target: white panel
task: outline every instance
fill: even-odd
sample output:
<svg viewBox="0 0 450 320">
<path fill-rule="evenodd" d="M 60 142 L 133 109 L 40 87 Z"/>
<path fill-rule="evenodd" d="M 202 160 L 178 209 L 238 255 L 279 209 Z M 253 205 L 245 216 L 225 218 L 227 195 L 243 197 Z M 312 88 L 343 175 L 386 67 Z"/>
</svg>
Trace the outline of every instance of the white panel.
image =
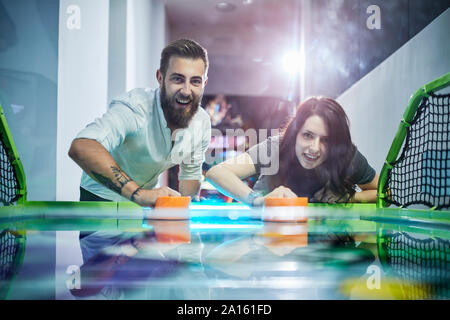
<svg viewBox="0 0 450 320">
<path fill-rule="evenodd" d="M 78 231 L 56 231 L 56 242 L 55 281 L 55 300 L 75 300 L 75 297 L 70 292 L 70 291 L 76 283 L 71 282 L 75 272 L 78 272 L 83 264 L 82 252 L 81 251 Z"/>
<path fill-rule="evenodd" d="M 127 91 L 139 87 L 154 87 L 158 86 L 156 79 L 156 72 L 159 67 L 161 50 L 166 46 L 166 17 L 164 3 L 158 0 L 128 0 L 127 5 L 127 42 L 126 46 L 127 50 Z"/>
<path fill-rule="evenodd" d="M 127 48 L 126 44 L 127 26 L 127 0 L 110 0 L 109 37 L 108 80 L 108 102 L 119 95 L 123 94 L 126 90 L 126 58 Z"/>
<path fill-rule="evenodd" d="M 161 52 L 166 44 L 166 32 L 167 26 L 165 10 L 163 2 L 156 0 L 152 1 L 148 0 L 128 0 L 127 5 L 127 42 L 126 46 L 127 50 L 126 54 L 127 58 L 127 76 L 126 91 L 139 87 L 157 87 L 156 72 L 159 67 Z M 167 171 L 160 176 L 157 186 L 168 185 L 168 178 Z"/>
<path fill-rule="evenodd" d="M 139 87 L 146 87 L 150 85 L 151 81 L 151 76 L 155 77 L 155 71 L 151 69 L 152 36 L 152 1 L 144 0 L 133 0 L 127 2 L 127 82 L 127 91 Z"/>
<path fill-rule="evenodd" d="M 167 28 L 165 8 L 163 2 L 159 0 L 153 0 L 152 16 L 151 41 L 151 57 L 150 66 L 152 71 L 149 74 L 150 87 L 155 87 L 159 85 L 156 79 L 156 70 L 159 69 L 160 63 L 160 56 L 162 51 L 167 44 L 166 29 Z"/>
<path fill-rule="evenodd" d="M 57 176 L 56 199 L 65 201 L 72 200 L 78 200 L 81 170 L 67 155 L 71 142 L 78 132 L 87 124 L 105 112 L 107 106 L 108 44 L 109 0 L 60 0 L 59 30 L 58 88 L 57 146 Z"/>
</svg>

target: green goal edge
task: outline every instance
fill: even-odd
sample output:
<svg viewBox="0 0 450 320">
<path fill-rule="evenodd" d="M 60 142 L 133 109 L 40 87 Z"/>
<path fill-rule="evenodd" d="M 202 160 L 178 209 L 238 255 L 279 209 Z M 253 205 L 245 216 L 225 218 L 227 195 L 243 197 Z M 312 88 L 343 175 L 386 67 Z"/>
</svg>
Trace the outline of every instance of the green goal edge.
<svg viewBox="0 0 450 320">
<path fill-rule="evenodd" d="M 399 125 L 398 129 L 388 153 L 380 174 L 377 193 L 377 207 L 382 208 L 387 206 L 386 200 L 387 195 L 383 193 L 388 177 L 389 172 L 392 168 L 392 165 L 397 159 L 406 136 L 408 128 L 410 125 L 410 121 L 412 121 L 421 102 L 424 97 L 428 97 L 430 93 L 446 88 L 450 85 L 450 73 L 448 73 L 425 85 L 417 90 L 411 97 Z"/>
<path fill-rule="evenodd" d="M 23 203 L 26 201 L 26 197 L 27 191 L 25 174 L 22 163 L 20 159 L 15 145 L 6 120 L 1 103 L 0 106 L 0 113 L 1 111 L 0 120 L 0 124 L 1 128 L 0 132 L 3 143 L 4 142 L 7 154 L 12 160 L 12 165 L 15 171 L 17 176 L 19 193 L 18 196 L 17 203 Z"/>
</svg>

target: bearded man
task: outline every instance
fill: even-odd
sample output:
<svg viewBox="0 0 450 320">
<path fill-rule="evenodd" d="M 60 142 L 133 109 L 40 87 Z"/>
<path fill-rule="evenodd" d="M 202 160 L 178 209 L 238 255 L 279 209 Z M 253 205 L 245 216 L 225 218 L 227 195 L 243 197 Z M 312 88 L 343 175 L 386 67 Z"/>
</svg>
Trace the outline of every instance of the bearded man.
<svg viewBox="0 0 450 320">
<path fill-rule="evenodd" d="M 142 206 L 153 206 L 159 196 L 194 196 L 198 193 L 201 182 L 202 166 L 211 135 L 211 127 L 209 115 L 199 106 L 207 82 L 208 60 L 207 51 L 194 40 L 182 39 L 170 43 L 162 52 L 159 70 L 155 73 L 159 84 L 157 89 L 137 88 L 112 101 L 106 113 L 85 127 L 74 140 L 68 154 L 83 170 L 80 187 L 80 201 L 123 201 L 130 200 Z M 155 188 L 160 174 L 176 165 L 180 165 L 179 178 L 179 192 L 166 187 Z"/>
</svg>

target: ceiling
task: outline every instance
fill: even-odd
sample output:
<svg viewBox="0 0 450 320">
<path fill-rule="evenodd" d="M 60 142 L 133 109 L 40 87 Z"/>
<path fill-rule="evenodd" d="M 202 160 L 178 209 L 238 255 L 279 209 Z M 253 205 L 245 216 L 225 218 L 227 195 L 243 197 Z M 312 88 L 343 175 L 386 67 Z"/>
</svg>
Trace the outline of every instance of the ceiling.
<svg viewBox="0 0 450 320">
<path fill-rule="evenodd" d="M 205 46 L 212 55 L 220 54 L 233 56 L 244 53 L 248 55 L 255 55 L 271 35 L 285 40 L 291 36 L 285 34 L 294 17 L 293 1 L 289 0 L 227 0 L 227 2 L 216 0 L 165 0 L 170 29 L 171 40 L 184 36 L 194 37 Z M 229 3 L 235 8 L 230 11 L 221 11 L 217 9 L 216 5 L 222 3 Z M 260 46 L 255 47 L 255 43 Z"/>
<path fill-rule="evenodd" d="M 206 92 L 211 94 L 222 93 L 232 95 L 246 95 L 269 96 L 286 95 L 287 80 L 279 69 L 280 56 L 295 43 L 295 26 L 299 19 L 295 16 L 299 11 L 294 9 L 299 1 L 287 0 L 226 0 L 234 8 L 230 10 L 218 10 L 217 5 L 225 2 L 216 0 L 164 0 L 168 19 L 170 40 L 186 37 L 196 40 L 208 50 L 210 61 L 209 80 Z"/>
<path fill-rule="evenodd" d="M 311 95 L 326 95 L 335 98 L 376 67 L 450 6 L 450 0 L 421 1 L 417 0 L 221 0 L 162 0 L 165 4 L 168 21 L 169 41 L 184 37 L 194 39 L 203 45 L 208 51 L 210 60 L 209 79 L 205 94 L 223 93 L 228 95 L 288 98 L 294 96 L 294 99 Z M 289 75 L 288 70 L 282 68 L 282 56 L 292 50 L 299 51 L 300 44 L 304 45 L 304 68 L 299 77 Z M 375 4 L 380 8 L 381 30 L 369 29 L 366 23 L 370 17 L 369 6 Z M 225 1 L 232 6 L 233 10 L 218 10 L 217 5 Z"/>
</svg>

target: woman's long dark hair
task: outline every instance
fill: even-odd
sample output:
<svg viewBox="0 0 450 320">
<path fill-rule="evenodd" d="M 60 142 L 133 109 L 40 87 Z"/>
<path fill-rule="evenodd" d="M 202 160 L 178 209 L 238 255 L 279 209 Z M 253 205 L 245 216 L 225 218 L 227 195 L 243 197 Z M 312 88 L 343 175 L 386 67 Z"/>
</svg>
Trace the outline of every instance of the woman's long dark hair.
<svg viewBox="0 0 450 320">
<path fill-rule="evenodd" d="M 314 169 L 321 181 L 328 182 L 327 187 L 336 194 L 346 198 L 347 202 L 355 193 L 353 186 L 347 179 L 347 172 L 355 152 L 355 147 L 352 142 L 350 134 L 348 117 L 343 109 L 335 100 L 325 97 L 311 97 L 300 104 L 297 108 L 295 116 L 291 118 L 281 132 L 280 147 L 280 162 L 278 174 L 270 177 L 270 186 L 272 190 L 276 187 L 282 185 L 287 185 L 289 171 L 298 166 L 299 161 L 295 152 L 295 147 L 297 135 L 308 118 L 314 115 L 319 116 L 326 124 L 328 131 L 327 156 L 326 160 L 321 165 Z"/>
</svg>

